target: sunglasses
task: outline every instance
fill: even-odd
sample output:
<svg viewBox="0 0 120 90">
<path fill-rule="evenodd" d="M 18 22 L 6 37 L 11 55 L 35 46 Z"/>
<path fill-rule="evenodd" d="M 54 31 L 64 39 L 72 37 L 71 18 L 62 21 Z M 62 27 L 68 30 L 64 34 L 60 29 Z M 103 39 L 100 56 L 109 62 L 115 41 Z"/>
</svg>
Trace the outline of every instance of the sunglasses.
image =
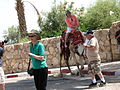
<svg viewBox="0 0 120 90">
<path fill-rule="evenodd" d="M 30 35 L 32 36 L 27 36 L 29 37 L 33 37 L 37 35 Z"/>
</svg>

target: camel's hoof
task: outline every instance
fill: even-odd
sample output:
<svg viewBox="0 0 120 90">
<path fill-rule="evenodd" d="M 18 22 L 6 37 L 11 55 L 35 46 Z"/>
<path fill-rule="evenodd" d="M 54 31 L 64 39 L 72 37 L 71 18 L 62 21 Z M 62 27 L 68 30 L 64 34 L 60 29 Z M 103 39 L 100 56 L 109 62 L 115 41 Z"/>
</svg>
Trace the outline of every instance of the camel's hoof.
<svg viewBox="0 0 120 90">
<path fill-rule="evenodd" d="M 85 67 L 81 67 L 81 70 L 85 69 L 83 68 Z"/>
<path fill-rule="evenodd" d="M 86 76 L 85 75 L 80 73 L 81 72 L 77 72 L 77 74 L 75 75 L 82 77 Z"/>
<path fill-rule="evenodd" d="M 80 75 L 78 71 L 76 75 L 77 76 L 79 76 Z"/>
<path fill-rule="evenodd" d="M 81 77 L 85 77 L 85 75 L 84 74 L 80 74 Z"/>
<path fill-rule="evenodd" d="M 59 77 L 63 77 L 63 74 L 60 74 Z"/>
<path fill-rule="evenodd" d="M 71 75 L 75 75 L 75 73 L 71 73 Z"/>
<path fill-rule="evenodd" d="M 63 74 L 61 73 L 53 73 L 53 77 L 63 77 Z"/>
</svg>

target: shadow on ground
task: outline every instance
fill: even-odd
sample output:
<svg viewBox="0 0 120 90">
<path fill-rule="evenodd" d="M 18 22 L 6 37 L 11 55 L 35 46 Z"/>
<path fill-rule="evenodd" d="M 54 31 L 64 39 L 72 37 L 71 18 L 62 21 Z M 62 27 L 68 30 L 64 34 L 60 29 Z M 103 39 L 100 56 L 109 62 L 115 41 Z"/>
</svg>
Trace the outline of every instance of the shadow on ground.
<svg viewBox="0 0 120 90">
<path fill-rule="evenodd" d="M 49 77 L 48 80 L 47 90 L 84 90 L 88 89 L 88 85 L 91 83 L 90 77 L 86 76 L 84 77 L 74 76 L 66 76 L 62 78 L 60 77 Z M 22 80 L 12 83 L 7 83 L 6 86 L 6 90 L 36 90 L 34 84 L 33 78 L 28 78 L 30 79 Z M 111 83 L 119 83 L 120 81 L 120 76 L 116 77 L 118 76 L 114 77 L 116 76 L 105 76 L 106 80 L 108 84 Z"/>
</svg>

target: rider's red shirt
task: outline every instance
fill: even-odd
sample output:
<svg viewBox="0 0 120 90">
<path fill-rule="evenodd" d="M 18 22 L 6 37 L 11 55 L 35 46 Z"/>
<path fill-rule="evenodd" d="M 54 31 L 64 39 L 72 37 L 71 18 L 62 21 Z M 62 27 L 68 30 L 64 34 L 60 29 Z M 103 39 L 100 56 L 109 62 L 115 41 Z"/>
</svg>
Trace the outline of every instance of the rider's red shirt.
<svg viewBox="0 0 120 90">
<path fill-rule="evenodd" d="M 65 21 L 67 25 L 67 27 L 69 27 L 73 29 L 74 29 L 78 28 L 79 22 L 75 15 L 70 16 L 72 17 L 67 17 L 65 20 Z"/>
</svg>

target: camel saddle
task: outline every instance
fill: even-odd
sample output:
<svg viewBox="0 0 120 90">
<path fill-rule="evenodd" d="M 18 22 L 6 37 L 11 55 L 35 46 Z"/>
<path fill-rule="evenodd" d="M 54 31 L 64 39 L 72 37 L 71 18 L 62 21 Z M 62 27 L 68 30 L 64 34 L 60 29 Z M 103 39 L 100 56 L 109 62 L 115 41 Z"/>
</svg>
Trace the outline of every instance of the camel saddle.
<svg viewBox="0 0 120 90">
<path fill-rule="evenodd" d="M 76 46 L 81 43 L 82 45 L 84 42 L 84 38 L 81 32 L 82 31 L 76 30 L 72 30 L 69 35 L 70 35 L 70 37 L 72 41 L 72 43 L 71 44 Z M 66 33 L 66 30 L 63 31 Z"/>
</svg>

